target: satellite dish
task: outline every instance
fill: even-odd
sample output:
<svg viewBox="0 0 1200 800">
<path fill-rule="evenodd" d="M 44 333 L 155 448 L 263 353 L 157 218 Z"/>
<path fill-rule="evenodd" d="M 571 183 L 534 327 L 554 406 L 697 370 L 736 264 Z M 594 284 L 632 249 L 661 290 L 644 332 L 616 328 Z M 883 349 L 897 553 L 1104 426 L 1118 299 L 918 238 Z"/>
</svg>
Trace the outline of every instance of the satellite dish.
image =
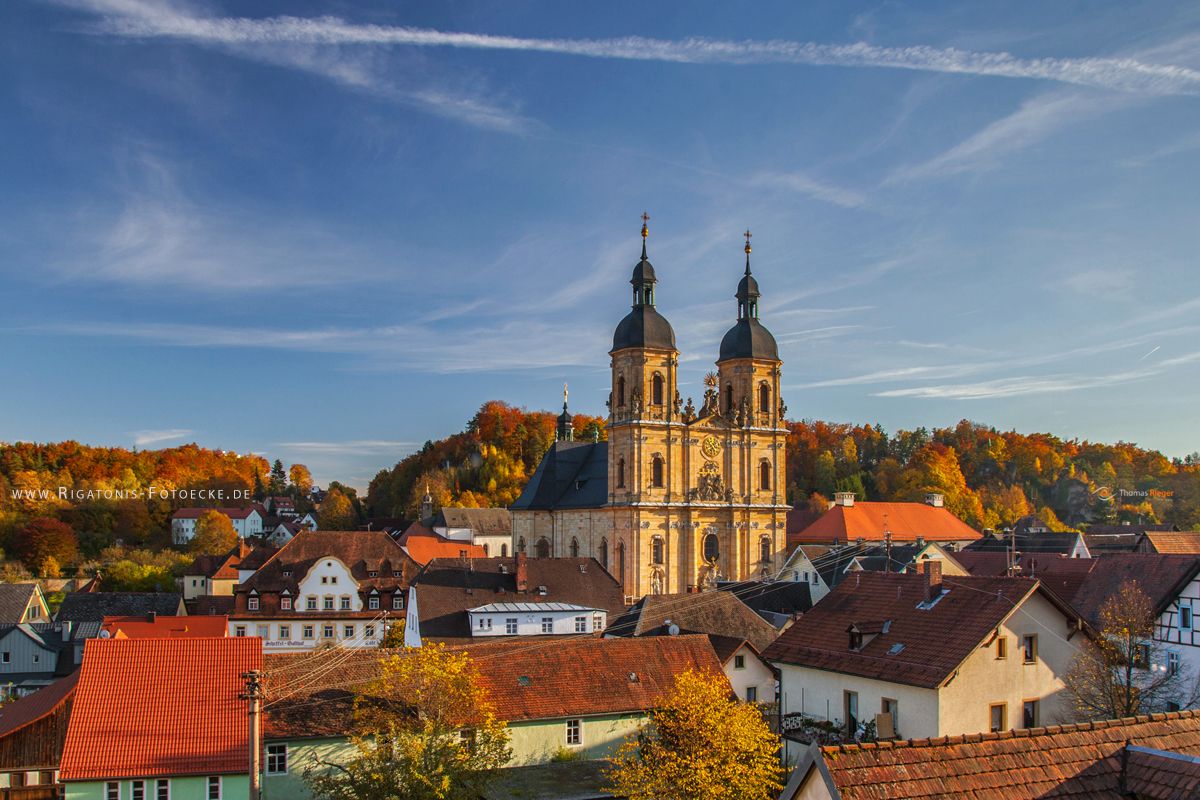
<svg viewBox="0 0 1200 800">
<path fill-rule="evenodd" d="M 111 638 L 111 632 L 107 630 L 101 630 L 99 634 L 99 638 L 104 639 Z"/>
<path fill-rule="evenodd" d="M 671 623 L 668 627 L 668 634 L 671 636 L 678 636 L 680 633 L 680 628 L 677 624 Z"/>
</svg>

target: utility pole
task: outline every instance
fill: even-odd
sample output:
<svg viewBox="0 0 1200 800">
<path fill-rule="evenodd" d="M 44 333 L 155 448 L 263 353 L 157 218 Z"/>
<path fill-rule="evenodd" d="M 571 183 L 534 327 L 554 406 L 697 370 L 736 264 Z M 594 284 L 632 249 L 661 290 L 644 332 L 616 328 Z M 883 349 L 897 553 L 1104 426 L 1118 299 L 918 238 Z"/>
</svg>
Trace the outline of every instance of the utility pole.
<svg viewBox="0 0 1200 800">
<path fill-rule="evenodd" d="M 884 528 L 885 550 L 885 572 L 891 572 L 892 550 L 892 536 L 886 511 L 883 516 Z"/>
<path fill-rule="evenodd" d="M 261 705 L 263 697 L 263 690 L 260 671 L 254 670 L 243 673 L 241 677 L 245 680 L 245 691 L 239 695 L 240 699 L 249 700 L 249 800 L 261 800 Z"/>
</svg>

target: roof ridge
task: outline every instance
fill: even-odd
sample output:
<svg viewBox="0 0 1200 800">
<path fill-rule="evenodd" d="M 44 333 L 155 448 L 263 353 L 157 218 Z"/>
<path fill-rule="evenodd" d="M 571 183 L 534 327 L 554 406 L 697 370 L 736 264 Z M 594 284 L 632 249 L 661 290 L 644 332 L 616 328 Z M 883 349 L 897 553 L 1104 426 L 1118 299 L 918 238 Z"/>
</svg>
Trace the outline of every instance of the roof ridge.
<svg viewBox="0 0 1200 800">
<path fill-rule="evenodd" d="M 972 733 L 931 738 L 900 740 L 890 740 L 890 746 L 896 748 L 907 747 L 914 748 L 936 746 L 971 744 L 1009 738 L 1067 734 L 1081 731 L 1098 730 L 1179 719 L 1200 717 L 1200 708 L 1169 712 L 1160 712 L 1124 718 L 1088 721 L 1063 725 L 1040 726 L 1035 728 L 1011 729 L 1005 731 Z M 822 746 L 822 751 L 829 753 L 847 753 L 867 750 L 880 743 L 865 742 Z"/>
</svg>

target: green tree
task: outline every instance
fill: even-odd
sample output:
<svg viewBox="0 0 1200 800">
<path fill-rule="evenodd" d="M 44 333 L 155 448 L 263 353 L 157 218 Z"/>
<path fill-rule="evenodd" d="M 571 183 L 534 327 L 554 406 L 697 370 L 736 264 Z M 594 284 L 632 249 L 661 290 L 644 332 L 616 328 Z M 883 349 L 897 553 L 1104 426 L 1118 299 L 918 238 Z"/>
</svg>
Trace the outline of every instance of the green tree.
<svg viewBox="0 0 1200 800">
<path fill-rule="evenodd" d="M 760 711 L 753 705 L 739 703 L 732 695 L 728 681 L 723 675 L 688 671 L 677 677 L 673 692 L 651 715 L 651 720 L 621 747 L 608 774 L 610 792 L 630 800 L 765 800 L 776 797 L 782 788 L 783 771 L 779 763 L 780 740 L 770 730 Z"/>
<path fill-rule="evenodd" d="M 282 495 L 285 491 L 287 486 L 287 475 L 281 460 L 277 459 L 272 463 L 268 488 L 272 496 Z"/>
<path fill-rule="evenodd" d="M 816 491 L 826 496 L 832 496 L 836 490 L 836 483 L 837 477 L 835 460 L 831 451 L 826 450 L 819 455 L 816 462 L 816 470 L 813 481 Z"/>
<path fill-rule="evenodd" d="M 197 554 L 219 555 L 227 553 L 237 545 L 238 535 L 229 517 L 217 510 L 207 510 L 196 520 L 194 535 L 189 544 L 190 551 Z"/>
<path fill-rule="evenodd" d="M 350 499 L 337 488 L 332 488 L 327 493 L 318 513 L 318 529 L 331 531 L 344 530 L 354 530 L 357 521 L 355 511 Z"/>
<path fill-rule="evenodd" d="M 323 800 L 477 800 L 496 773 L 511 757 L 508 731 L 480 683 L 477 671 L 466 653 L 448 651 L 444 645 L 434 644 L 406 650 L 381 660 L 379 676 L 356 693 L 355 710 L 357 732 L 353 740 L 355 755 L 348 760 L 320 761 L 305 770 L 304 778 L 314 796 Z"/>
</svg>

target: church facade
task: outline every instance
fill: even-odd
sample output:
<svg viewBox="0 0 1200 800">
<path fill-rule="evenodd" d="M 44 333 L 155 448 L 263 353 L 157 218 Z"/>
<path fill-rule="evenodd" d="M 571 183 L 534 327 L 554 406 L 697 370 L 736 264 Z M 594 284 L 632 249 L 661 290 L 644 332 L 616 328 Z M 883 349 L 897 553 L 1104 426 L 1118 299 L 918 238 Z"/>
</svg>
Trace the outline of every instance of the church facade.
<svg viewBox="0 0 1200 800">
<path fill-rule="evenodd" d="M 657 311 L 658 280 L 646 252 L 647 227 L 642 225 L 642 257 L 632 271 L 633 307 L 616 328 L 611 351 L 611 387 L 606 442 L 574 442 L 565 400 L 556 444 L 549 450 L 512 510 L 514 547 L 534 557 L 593 556 L 621 582 L 628 597 L 709 589 L 718 581 L 773 577 L 784 562 L 786 504 L 785 481 L 786 408 L 780 394 L 782 365 L 774 338 L 759 320 L 759 287 L 750 270 L 750 246 L 747 232 L 745 271 L 737 288 L 737 319 L 722 340 L 715 370 L 706 376 L 701 402 L 684 401 L 678 383 L 679 354 L 671 324 Z"/>
</svg>

